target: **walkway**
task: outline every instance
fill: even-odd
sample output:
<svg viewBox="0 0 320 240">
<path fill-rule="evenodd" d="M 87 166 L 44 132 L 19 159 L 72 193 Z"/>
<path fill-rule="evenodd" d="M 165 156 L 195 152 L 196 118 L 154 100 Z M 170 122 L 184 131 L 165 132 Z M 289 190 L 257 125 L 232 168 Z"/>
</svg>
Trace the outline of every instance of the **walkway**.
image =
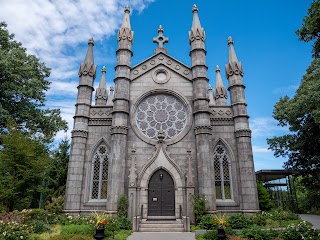
<svg viewBox="0 0 320 240">
<path fill-rule="evenodd" d="M 320 230 L 320 216 L 318 215 L 304 214 L 300 214 L 298 215 L 302 218 L 301 219 L 309 222 L 312 223 L 315 228 Z"/>
<path fill-rule="evenodd" d="M 129 240 L 195 240 L 195 233 L 187 232 L 173 233 L 175 232 L 170 233 L 154 232 L 134 232 L 126 239 Z"/>
</svg>

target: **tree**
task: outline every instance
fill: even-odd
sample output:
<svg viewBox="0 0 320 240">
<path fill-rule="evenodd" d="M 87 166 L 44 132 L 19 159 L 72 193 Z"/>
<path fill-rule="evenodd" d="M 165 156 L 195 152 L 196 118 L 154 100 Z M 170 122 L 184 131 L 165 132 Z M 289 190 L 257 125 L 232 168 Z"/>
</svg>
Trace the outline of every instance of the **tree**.
<svg viewBox="0 0 320 240">
<path fill-rule="evenodd" d="M 0 22 L 0 134 L 7 129 L 8 120 L 12 119 L 18 124 L 19 129 L 34 133 L 41 134 L 48 139 L 51 139 L 57 131 L 67 128 L 66 122 L 60 118 L 60 109 L 44 109 L 45 97 L 45 93 L 49 88 L 50 82 L 46 79 L 50 74 L 50 69 L 46 67 L 44 63 L 41 63 L 36 56 L 27 54 L 26 49 L 22 47 L 21 43 L 14 40 L 14 35 L 9 33 L 4 22 Z"/>
<path fill-rule="evenodd" d="M 307 42 L 311 41 L 314 42 L 313 47 L 312 53 L 314 58 L 319 58 L 320 56 L 320 38 L 319 40 L 320 34 L 320 0 L 315 0 L 311 5 L 309 9 L 308 8 L 308 13 L 306 17 L 304 17 L 302 27 L 298 30 L 296 32 L 300 40 Z"/>
<path fill-rule="evenodd" d="M 270 210 L 275 207 L 273 203 L 272 203 L 270 199 L 270 195 L 266 189 L 264 187 L 262 183 L 258 182 L 257 185 L 257 189 L 259 201 L 259 206 L 260 210 Z"/>
<path fill-rule="evenodd" d="M 273 117 L 278 121 L 280 126 L 289 126 L 289 133 L 283 136 L 267 139 L 270 149 L 273 150 L 276 157 L 288 157 L 288 161 L 284 164 L 284 168 L 297 170 L 302 176 L 302 182 L 308 189 L 319 189 L 320 185 L 320 58 L 318 58 L 320 53 L 320 44 L 319 40 L 320 32 L 320 0 L 316 0 L 311 5 L 308 11 L 308 15 L 304 18 L 302 28 L 297 31 L 299 38 L 305 41 L 315 41 L 312 52 L 315 58 L 306 71 L 306 73 L 303 77 L 300 85 L 294 96 L 290 98 L 286 96 L 280 99 L 276 104 L 273 113 Z"/>
<path fill-rule="evenodd" d="M 14 209 L 22 210 L 23 208 L 37 207 L 40 194 L 40 187 L 43 179 L 46 179 L 46 170 L 50 163 L 50 159 L 48 150 L 42 142 L 37 139 L 31 138 L 29 134 L 19 131 L 16 125 L 10 123 L 8 126 L 7 133 L 2 134 L 3 147 L 0 153 L 0 203 L 10 211 Z"/>
</svg>

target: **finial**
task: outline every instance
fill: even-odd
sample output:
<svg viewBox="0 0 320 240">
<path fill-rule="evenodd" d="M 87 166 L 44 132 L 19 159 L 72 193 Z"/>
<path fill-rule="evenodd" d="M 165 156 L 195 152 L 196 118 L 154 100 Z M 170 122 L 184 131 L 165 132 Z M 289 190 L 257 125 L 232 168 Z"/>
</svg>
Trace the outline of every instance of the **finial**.
<svg viewBox="0 0 320 240">
<path fill-rule="evenodd" d="M 209 83 L 208 90 L 212 90 L 212 87 Z"/>
<path fill-rule="evenodd" d="M 102 68 L 102 73 L 106 73 L 106 67 L 104 65 Z"/>
<path fill-rule="evenodd" d="M 91 38 L 89 38 L 88 43 L 89 46 L 91 44 L 94 45 L 94 40 L 91 36 Z"/>
<path fill-rule="evenodd" d="M 192 12 L 198 12 L 198 8 L 195 3 L 192 8 Z"/>
<path fill-rule="evenodd" d="M 158 44 L 158 48 L 162 48 L 163 50 L 164 46 L 164 43 L 168 43 L 169 38 L 168 38 L 164 36 L 163 37 L 164 30 L 162 26 L 163 25 L 159 25 L 158 32 L 158 36 L 153 38 L 153 42 Z"/>
<path fill-rule="evenodd" d="M 228 39 L 228 45 L 233 44 L 234 44 L 233 40 L 231 36 L 229 36 Z"/>
<path fill-rule="evenodd" d="M 227 92 L 225 87 L 224 87 L 220 72 L 220 69 L 218 65 L 216 67 L 216 86 L 214 92 L 214 97 L 216 101 L 216 105 L 220 106 L 224 106 L 227 105 L 227 100 L 226 102 L 227 96 Z"/>
<path fill-rule="evenodd" d="M 214 71 L 218 72 L 219 71 L 220 73 L 220 68 L 217 64 L 216 66 L 216 70 Z"/>
<path fill-rule="evenodd" d="M 124 11 L 126 13 L 130 13 L 131 11 L 130 12 L 130 7 L 129 6 L 125 6 Z"/>
</svg>

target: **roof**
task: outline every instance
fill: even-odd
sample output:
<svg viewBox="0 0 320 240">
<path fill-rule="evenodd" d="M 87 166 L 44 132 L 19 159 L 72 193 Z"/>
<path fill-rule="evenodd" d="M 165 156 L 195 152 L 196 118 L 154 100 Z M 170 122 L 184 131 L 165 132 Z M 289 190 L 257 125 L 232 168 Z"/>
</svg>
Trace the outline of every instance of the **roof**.
<svg viewBox="0 0 320 240">
<path fill-rule="evenodd" d="M 258 180 L 265 182 L 275 180 L 281 179 L 286 177 L 287 176 L 292 175 L 296 173 L 296 171 L 292 170 L 279 169 L 275 169 L 273 170 L 262 170 L 258 171 L 255 173 Z"/>
</svg>

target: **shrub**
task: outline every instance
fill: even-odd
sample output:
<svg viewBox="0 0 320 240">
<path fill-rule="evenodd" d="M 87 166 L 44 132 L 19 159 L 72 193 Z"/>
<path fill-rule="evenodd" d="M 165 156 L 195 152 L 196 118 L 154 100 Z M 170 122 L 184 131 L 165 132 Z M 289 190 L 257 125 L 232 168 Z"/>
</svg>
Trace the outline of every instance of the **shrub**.
<svg viewBox="0 0 320 240">
<path fill-rule="evenodd" d="M 265 216 L 274 220 L 296 220 L 300 219 L 298 215 L 290 211 L 287 211 L 279 209 L 274 209 L 274 210 L 266 212 L 262 212 L 261 214 Z"/>
<path fill-rule="evenodd" d="M 78 234 L 88 235 L 92 236 L 94 233 L 94 228 L 92 226 L 88 225 L 64 225 L 66 226 L 62 226 L 61 231 L 61 235 L 65 235 Z"/>
<path fill-rule="evenodd" d="M 3 240 L 19 240 L 23 239 L 27 240 L 32 239 L 31 237 L 32 227 L 27 225 L 15 222 L 8 222 L 0 221 L 0 239 Z"/>
<path fill-rule="evenodd" d="M 197 240 L 218 240 L 217 233 L 217 231 L 215 230 L 209 230 L 211 231 L 207 231 L 206 233 L 198 235 L 196 237 Z"/>
<path fill-rule="evenodd" d="M 206 205 L 207 200 L 205 196 L 203 196 L 193 195 L 194 205 L 194 211 L 197 225 L 200 221 L 202 215 L 203 216 L 205 214 L 206 210 L 205 203 Z"/>
<path fill-rule="evenodd" d="M 43 222 L 41 221 L 34 220 L 32 221 L 27 222 L 27 225 L 31 226 L 33 230 L 33 233 L 42 233 L 48 231 L 52 230 L 51 229 L 50 227 Z"/>
<path fill-rule="evenodd" d="M 265 226 L 267 221 L 267 217 L 263 215 L 260 213 L 259 214 L 255 214 L 257 215 L 252 219 L 253 224 L 260 226 Z"/>
<path fill-rule="evenodd" d="M 229 216 L 228 221 L 229 226 L 234 229 L 240 229 L 247 228 L 253 224 L 252 219 L 252 218 L 246 215 L 242 214 L 237 214 Z"/>
<path fill-rule="evenodd" d="M 63 196 L 60 196 L 56 198 L 52 197 L 51 200 L 51 201 L 52 202 L 48 201 L 46 203 L 45 209 L 50 213 L 54 213 L 56 214 L 61 213 L 64 207 L 64 200 Z"/>
<path fill-rule="evenodd" d="M 90 236 L 82 235 L 78 234 L 76 235 L 63 235 L 53 236 L 48 239 L 49 240 L 92 240 L 92 237 Z"/>
<path fill-rule="evenodd" d="M 262 184 L 263 183 L 257 183 L 257 188 L 259 203 L 259 208 L 262 210 L 270 210 L 275 207 L 273 203 L 272 203 L 270 199 L 270 195 L 267 190 L 266 190 Z"/>
<path fill-rule="evenodd" d="M 300 240 L 302 239 L 307 240 L 311 240 L 320 239 L 320 232 L 315 229 L 315 228 L 310 226 L 310 224 L 309 224 L 304 221 L 298 224 L 293 224 L 289 225 L 285 231 L 281 233 L 281 239 L 286 240 Z"/>
<path fill-rule="evenodd" d="M 214 229 L 214 223 L 212 215 L 207 214 L 207 215 L 200 216 L 199 218 L 199 222 L 198 226 L 199 225 L 201 229 L 211 230 Z"/>
<path fill-rule="evenodd" d="M 118 220 L 120 228 L 120 229 L 125 230 L 131 230 L 132 228 L 132 223 L 128 218 L 124 217 L 119 217 Z"/>
<path fill-rule="evenodd" d="M 277 231 L 271 230 L 262 229 L 256 226 L 253 226 L 253 227 L 242 230 L 242 231 L 240 234 L 241 237 L 244 238 L 259 240 L 268 240 L 276 238 L 279 234 Z"/>
<path fill-rule="evenodd" d="M 117 215 L 120 217 L 127 217 L 128 209 L 128 199 L 127 197 L 123 195 L 119 195 L 118 199 L 117 210 Z"/>
</svg>

